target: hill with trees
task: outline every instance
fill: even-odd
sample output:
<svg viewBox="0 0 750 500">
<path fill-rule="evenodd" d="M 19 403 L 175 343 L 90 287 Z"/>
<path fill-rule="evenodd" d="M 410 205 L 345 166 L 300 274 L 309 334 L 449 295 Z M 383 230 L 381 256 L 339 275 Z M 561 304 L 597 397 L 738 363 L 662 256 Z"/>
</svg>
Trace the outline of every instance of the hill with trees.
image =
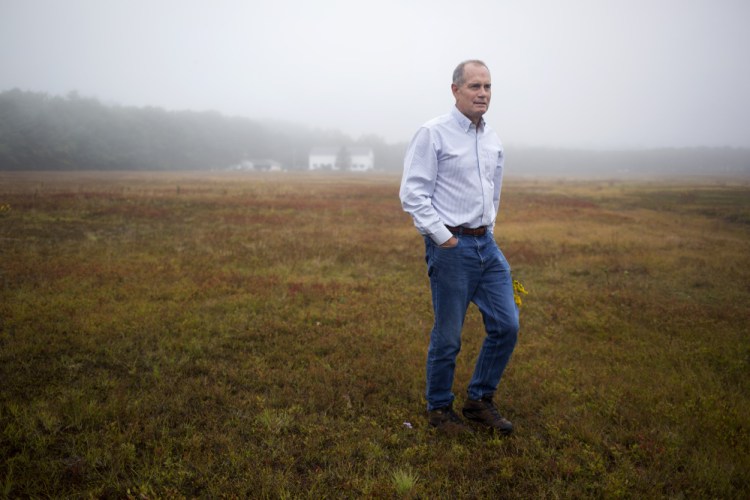
<svg viewBox="0 0 750 500">
<path fill-rule="evenodd" d="M 399 169 L 405 145 L 387 145 L 382 138 L 372 135 L 355 140 L 338 131 L 312 129 L 289 123 L 262 123 L 245 118 L 223 116 L 216 112 L 170 111 L 154 107 L 141 108 L 104 105 L 96 99 L 84 98 L 73 92 L 63 97 L 14 89 L 0 94 L 0 170 L 195 170 L 224 169 L 246 160 L 259 159 L 274 159 L 290 170 L 307 169 L 309 150 L 316 146 L 369 146 L 375 151 L 376 168 L 385 169 L 395 158 Z"/>
<path fill-rule="evenodd" d="M 0 93 L 0 170 L 56 171 L 67 170 L 223 170 L 243 162 L 262 159 L 277 162 L 288 170 L 307 170 L 310 149 L 318 146 L 339 147 L 367 146 L 374 150 L 375 170 L 401 172 L 406 143 L 388 144 L 378 135 L 366 135 L 355 140 L 339 131 L 315 129 L 291 123 L 257 121 L 246 118 L 225 116 L 216 112 L 170 111 L 155 107 L 142 108 L 106 105 L 97 100 L 71 93 L 64 97 L 15 89 Z M 511 175 L 601 178 L 621 178 L 651 176 L 691 176 L 750 177 L 750 150 L 731 148 L 696 148 L 602 151 L 517 147 L 506 145 L 508 171 Z"/>
</svg>

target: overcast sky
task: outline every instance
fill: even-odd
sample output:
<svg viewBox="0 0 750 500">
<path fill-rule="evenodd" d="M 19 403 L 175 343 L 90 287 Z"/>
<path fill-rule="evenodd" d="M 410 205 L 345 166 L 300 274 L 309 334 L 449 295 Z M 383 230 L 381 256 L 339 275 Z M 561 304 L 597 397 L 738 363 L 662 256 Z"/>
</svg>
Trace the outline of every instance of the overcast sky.
<svg viewBox="0 0 750 500">
<path fill-rule="evenodd" d="M 377 134 L 389 142 L 408 141 L 421 123 L 451 108 L 450 79 L 454 66 L 463 59 L 482 58 L 492 71 L 493 95 L 487 118 L 507 145 L 601 148 L 712 146 L 750 146 L 750 1 L 746 0 L 395 0 L 73 0 L 0 0 L 0 92 L 14 88 L 64 95 L 71 91 L 112 104 L 161 107 L 172 110 L 209 110 L 256 119 L 272 118 L 321 128 L 342 130 L 356 139 L 362 134 Z"/>
</svg>

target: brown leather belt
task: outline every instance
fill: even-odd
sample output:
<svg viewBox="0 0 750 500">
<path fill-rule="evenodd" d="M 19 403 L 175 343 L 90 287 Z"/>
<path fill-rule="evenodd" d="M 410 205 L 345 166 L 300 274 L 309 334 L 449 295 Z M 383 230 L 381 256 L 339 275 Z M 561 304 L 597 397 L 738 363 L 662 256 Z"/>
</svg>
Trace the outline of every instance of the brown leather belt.
<svg viewBox="0 0 750 500">
<path fill-rule="evenodd" d="M 462 226 L 454 227 L 446 225 L 446 228 L 450 230 L 453 234 L 460 235 L 481 236 L 485 235 L 487 230 L 486 226 L 475 228 L 467 228 Z"/>
</svg>

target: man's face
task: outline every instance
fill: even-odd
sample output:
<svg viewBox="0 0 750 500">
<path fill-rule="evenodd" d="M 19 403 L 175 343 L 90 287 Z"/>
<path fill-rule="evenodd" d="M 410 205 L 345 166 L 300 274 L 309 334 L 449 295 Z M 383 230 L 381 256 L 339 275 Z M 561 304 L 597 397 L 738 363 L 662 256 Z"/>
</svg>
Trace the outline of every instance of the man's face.
<svg viewBox="0 0 750 500">
<path fill-rule="evenodd" d="M 464 82 L 460 87 L 453 84 L 451 86 L 453 94 L 456 100 L 456 105 L 458 109 L 474 123 L 477 124 L 483 115 L 488 110 L 491 97 L 491 80 L 489 70 L 484 66 L 471 63 L 464 66 Z"/>
</svg>

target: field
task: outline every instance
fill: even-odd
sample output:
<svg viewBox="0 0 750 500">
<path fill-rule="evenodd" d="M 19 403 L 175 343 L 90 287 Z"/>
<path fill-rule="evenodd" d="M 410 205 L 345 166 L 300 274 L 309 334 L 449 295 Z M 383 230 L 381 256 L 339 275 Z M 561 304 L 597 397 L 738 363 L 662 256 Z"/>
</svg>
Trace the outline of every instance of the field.
<svg viewBox="0 0 750 500">
<path fill-rule="evenodd" d="M 268 174 L 0 173 L 0 495 L 4 497 L 167 498 L 183 497 L 270 498 L 748 498 L 750 488 L 750 186 L 745 182 L 586 182 L 508 179 L 495 237 L 529 294 L 523 297 L 519 342 L 495 400 L 517 429 L 510 439 L 484 434 L 461 438 L 439 436 L 426 425 L 423 391 L 426 349 L 432 318 L 422 241 L 398 202 L 398 177 Z M 455 389 L 460 406 L 482 337 L 481 318 L 474 307 L 468 312 Z"/>
</svg>

